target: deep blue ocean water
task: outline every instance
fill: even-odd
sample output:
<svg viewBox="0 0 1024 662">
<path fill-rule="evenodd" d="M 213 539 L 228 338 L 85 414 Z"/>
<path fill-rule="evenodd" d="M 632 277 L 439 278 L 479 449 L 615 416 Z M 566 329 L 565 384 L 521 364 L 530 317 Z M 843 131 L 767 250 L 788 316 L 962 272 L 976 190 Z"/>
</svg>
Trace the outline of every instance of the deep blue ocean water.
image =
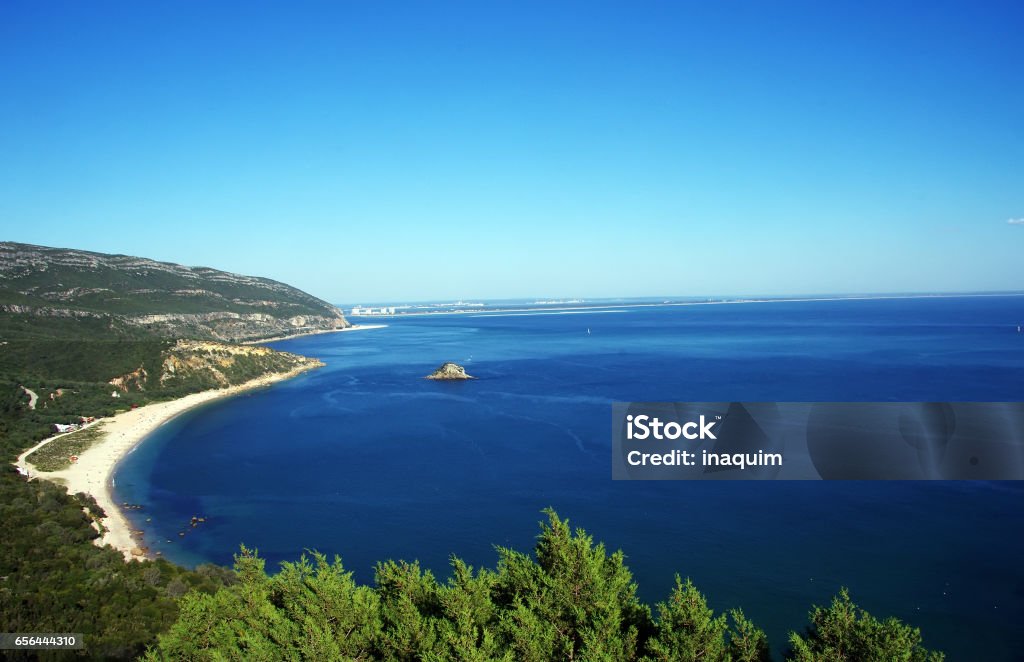
<svg viewBox="0 0 1024 662">
<path fill-rule="evenodd" d="M 1024 640 L 1024 485 L 1013 483 L 867 482 L 612 482 L 610 475 L 610 403 L 614 401 L 1019 401 L 1024 395 L 1024 297 L 962 298 L 758 303 L 620 309 L 616 312 L 508 316 L 440 315 L 389 320 L 385 329 L 313 336 L 274 343 L 275 348 L 322 358 L 328 366 L 273 387 L 195 409 L 165 425 L 123 461 L 116 472 L 117 499 L 145 506 L 128 514 L 143 531 L 152 550 L 187 565 L 210 561 L 229 565 L 240 543 L 257 548 L 270 567 L 312 548 L 340 556 L 361 582 L 371 582 L 374 561 L 390 558 L 416 559 L 445 577 L 449 555 L 494 567 L 496 545 L 531 550 L 546 505 L 626 556 L 646 602 L 666 597 L 676 572 L 691 577 L 717 610 L 741 605 L 782 650 L 788 630 L 803 628 L 811 603 L 826 604 L 841 586 L 848 586 L 855 601 L 879 616 L 894 615 L 922 628 L 926 645 L 945 649 L 952 660 L 1019 660 Z M 438 384 L 421 378 L 446 359 L 462 363 L 478 381 Z M 194 531 L 187 526 L 193 514 L 209 520 Z"/>
</svg>

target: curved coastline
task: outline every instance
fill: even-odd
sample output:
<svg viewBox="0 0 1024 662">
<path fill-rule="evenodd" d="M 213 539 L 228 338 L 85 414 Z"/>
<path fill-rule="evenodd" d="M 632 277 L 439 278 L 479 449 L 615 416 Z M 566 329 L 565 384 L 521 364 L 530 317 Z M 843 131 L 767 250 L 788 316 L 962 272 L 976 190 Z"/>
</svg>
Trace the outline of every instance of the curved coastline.
<svg viewBox="0 0 1024 662">
<path fill-rule="evenodd" d="M 63 470 L 51 472 L 39 471 L 25 459 L 28 454 L 50 440 L 46 440 L 19 456 L 17 464 L 31 479 L 42 478 L 65 486 L 71 495 L 81 492 L 92 495 L 104 512 L 101 534 L 94 542 L 99 546 L 110 545 L 121 552 L 127 560 L 148 557 L 140 540 L 136 539 L 132 525 L 114 498 L 112 480 L 114 472 L 119 462 L 160 426 L 179 415 L 197 406 L 214 400 L 239 394 L 286 380 L 322 365 L 311 363 L 284 373 L 266 375 L 241 384 L 221 389 L 214 389 L 191 394 L 178 399 L 150 404 L 97 421 L 103 424 L 103 436 L 80 455 L 76 463 Z"/>
</svg>

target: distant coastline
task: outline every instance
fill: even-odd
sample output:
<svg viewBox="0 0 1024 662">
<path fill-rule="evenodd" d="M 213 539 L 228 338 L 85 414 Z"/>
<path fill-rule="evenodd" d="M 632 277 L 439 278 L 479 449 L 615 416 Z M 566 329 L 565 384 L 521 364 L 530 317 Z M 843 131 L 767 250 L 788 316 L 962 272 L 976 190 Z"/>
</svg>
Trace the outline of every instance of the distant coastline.
<svg viewBox="0 0 1024 662">
<path fill-rule="evenodd" d="M 623 302 L 619 299 L 605 302 L 595 301 L 591 303 L 583 302 L 579 305 L 554 307 L 542 304 L 487 308 L 476 305 L 470 308 L 458 308 L 447 310 L 428 310 L 416 312 L 398 312 L 391 314 L 376 314 L 365 316 L 386 319 L 447 315 L 495 316 L 502 314 L 537 314 L 631 309 L 637 308 L 748 304 L 759 303 L 785 303 L 808 302 L 929 299 L 999 297 L 1024 297 L 1024 292 L 1018 291 L 1001 292 L 912 294 L 846 295 L 793 297 L 710 298 L 706 300 L 695 300 L 683 301 L 677 300 Z"/>
</svg>

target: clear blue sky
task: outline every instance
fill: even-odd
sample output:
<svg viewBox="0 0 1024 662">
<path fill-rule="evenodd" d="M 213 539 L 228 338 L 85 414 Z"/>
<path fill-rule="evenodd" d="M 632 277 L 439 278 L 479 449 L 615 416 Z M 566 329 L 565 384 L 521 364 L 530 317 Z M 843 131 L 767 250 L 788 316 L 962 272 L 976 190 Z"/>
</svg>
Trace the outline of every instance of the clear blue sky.
<svg viewBox="0 0 1024 662">
<path fill-rule="evenodd" d="M 1024 225 L 1007 222 L 1024 215 L 1024 3 L 920 2 L 536 2 L 270 2 L 45 2 L 4 0 L 0 10 L 0 239 L 138 255 L 273 277 L 337 302 L 530 296 L 614 296 L 1006 289 L 1024 289 Z"/>
</svg>

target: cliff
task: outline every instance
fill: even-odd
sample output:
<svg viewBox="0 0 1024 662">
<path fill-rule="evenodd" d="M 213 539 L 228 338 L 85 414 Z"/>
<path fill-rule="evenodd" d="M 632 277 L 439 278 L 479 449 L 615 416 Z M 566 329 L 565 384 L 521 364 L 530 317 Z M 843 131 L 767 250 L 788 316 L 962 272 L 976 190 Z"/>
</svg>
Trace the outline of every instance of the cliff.
<svg viewBox="0 0 1024 662">
<path fill-rule="evenodd" d="M 323 365 L 320 360 L 258 346 L 242 346 L 203 341 L 180 340 L 164 352 L 158 382 L 161 388 L 188 387 L 212 387 L 221 388 L 242 383 L 266 374 L 282 373 L 300 369 L 319 367 Z"/>
</svg>

